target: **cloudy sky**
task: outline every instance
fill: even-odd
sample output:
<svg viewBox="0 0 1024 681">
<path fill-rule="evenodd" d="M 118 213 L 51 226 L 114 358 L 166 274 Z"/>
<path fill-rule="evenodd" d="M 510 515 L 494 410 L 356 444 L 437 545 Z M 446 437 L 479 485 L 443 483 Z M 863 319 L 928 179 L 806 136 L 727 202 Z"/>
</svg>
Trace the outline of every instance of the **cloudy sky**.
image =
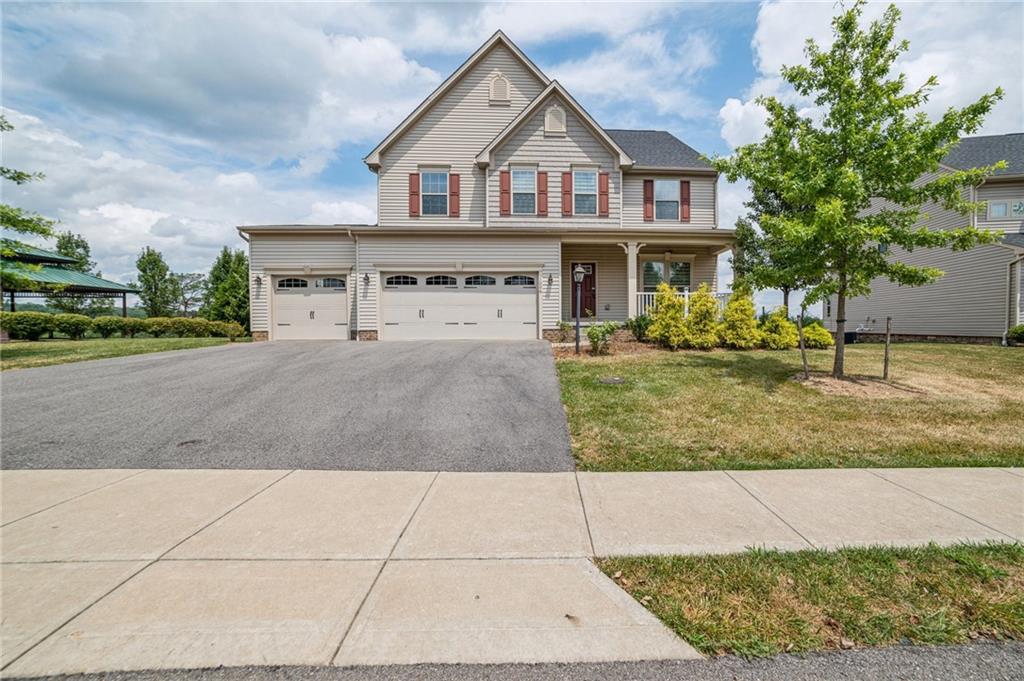
<svg viewBox="0 0 1024 681">
<path fill-rule="evenodd" d="M 830 18 L 838 4 L 828 3 L 755 3 L 450 4 L 268 4 L 198 3 L 46 5 L 5 3 L 2 8 L 2 106 L 16 130 L 3 138 L 3 165 L 47 173 L 45 181 L 19 188 L 4 186 L 4 200 L 60 220 L 60 227 L 85 235 L 105 276 L 127 282 L 134 274 L 134 258 L 145 244 L 161 250 L 174 271 L 205 271 L 222 245 L 243 246 L 233 227 L 244 223 L 375 222 L 374 178 L 359 159 L 498 27 L 504 30 L 548 75 L 561 81 L 604 126 L 666 129 L 708 155 L 721 154 L 761 136 L 764 115 L 752 100 L 762 92 L 792 98 L 778 77 L 779 66 L 801 62 L 804 37 L 828 40 Z M 1024 5 L 1017 3 L 903 3 L 902 35 L 912 46 L 900 65 L 914 85 L 937 73 L 941 83 L 927 105 L 932 114 L 967 103 L 1000 84 L 1008 93 L 986 124 L 985 134 L 1024 130 Z M 743 207 L 744 187 L 721 187 L 722 226 L 730 226 Z M 885 7 L 880 3 L 867 10 L 874 17 Z"/>
</svg>

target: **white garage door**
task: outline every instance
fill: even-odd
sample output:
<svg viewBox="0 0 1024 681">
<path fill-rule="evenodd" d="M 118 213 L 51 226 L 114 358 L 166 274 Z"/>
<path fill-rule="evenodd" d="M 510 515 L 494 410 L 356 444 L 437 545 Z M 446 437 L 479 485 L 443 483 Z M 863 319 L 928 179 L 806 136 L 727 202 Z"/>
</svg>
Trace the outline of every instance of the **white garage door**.
<svg viewBox="0 0 1024 681">
<path fill-rule="evenodd" d="M 277 340 L 298 339 L 349 339 L 349 301 L 345 277 L 341 275 L 287 275 L 274 277 L 273 310 L 273 338 Z"/>
<path fill-rule="evenodd" d="M 443 339 L 537 339 L 537 283 L 535 273 L 499 273 L 461 274 L 440 272 L 436 273 L 385 273 L 381 307 L 383 340 Z"/>
</svg>

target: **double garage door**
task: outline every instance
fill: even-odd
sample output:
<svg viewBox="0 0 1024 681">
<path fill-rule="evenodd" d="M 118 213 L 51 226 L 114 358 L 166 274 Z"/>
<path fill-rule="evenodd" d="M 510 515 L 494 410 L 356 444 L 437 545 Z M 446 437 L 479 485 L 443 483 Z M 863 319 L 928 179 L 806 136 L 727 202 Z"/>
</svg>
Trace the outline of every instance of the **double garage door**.
<svg viewBox="0 0 1024 681">
<path fill-rule="evenodd" d="M 349 339 L 349 301 L 346 276 L 341 275 L 289 275 L 273 277 L 273 336 L 274 340 L 319 339 Z"/>
<path fill-rule="evenodd" d="M 382 340 L 453 339 L 536 339 L 538 334 L 536 274 L 527 273 L 437 273 L 385 273 L 381 276 L 383 287 L 381 300 Z"/>
</svg>

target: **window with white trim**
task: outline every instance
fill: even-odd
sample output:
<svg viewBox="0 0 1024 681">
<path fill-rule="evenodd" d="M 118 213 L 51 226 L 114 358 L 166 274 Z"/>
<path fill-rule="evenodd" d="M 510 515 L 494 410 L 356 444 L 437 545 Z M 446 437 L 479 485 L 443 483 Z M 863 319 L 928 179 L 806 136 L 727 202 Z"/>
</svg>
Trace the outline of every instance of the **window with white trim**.
<svg viewBox="0 0 1024 681">
<path fill-rule="evenodd" d="M 1005 201 L 999 201 L 997 202 L 988 202 L 988 210 L 987 219 L 991 220 L 1004 219 L 1009 215 L 1009 204 Z"/>
<path fill-rule="evenodd" d="M 512 197 L 512 214 L 536 214 L 536 168 L 511 168 Z"/>
<path fill-rule="evenodd" d="M 575 170 L 573 173 L 574 215 L 597 215 L 597 206 L 598 172 L 594 170 Z"/>
<path fill-rule="evenodd" d="M 653 293 L 661 283 L 667 283 L 677 290 L 681 291 L 692 287 L 692 263 L 688 260 L 670 258 L 646 259 L 641 260 L 641 277 L 643 292 Z"/>
<path fill-rule="evenodd" d="M 448 215 L 448 171 L 426 170 L 421 172 L 421 215 Z"/>
<path fill-rule="evenodd" d="M 409 275 L 394 275 L 386 278 L 385 282 L 385 286 L 391 287 L 402 286 L 414 286 L 418 284 L 417 278 Z"/>
<path fill-rule="evenodd" d="M 457 282 L 454 277 L 447 275 L 433 275 L 426 278 L 426 286 L 457 286 Z"/>
<path fill-rule="evenodd" d="M 534 277 L 523 275 L 513 275 L 504 278 L 504 286 L 535 286 L 535 281 Z"/>
<path fill-rule="evenodd" d="M 306 279 L 296 278 L 286 278 L 278 281 L 277 288 L 282 289 L 307 288 L 309 283 Z"/>
<path fill-rule="evenodd" d="M 680 183 L 675 180 L 662 180 L 654 180 L 655 220 L 661 220 L 680 221 Z"/>
<path fill-rule="evenodd" d="M 496 281 L 495 277 L 484 275 L 473 275 L 465 278 L 465 286 L 492 286 L 496 285 Z"/>
<path fill-rule="evenodd" d="M 328 278 L 317 279 L 315 285 L 318 288 L 326 288 L 345 289 L 346 285 L 345 279 L 333 277 L 326 277 Z"/>
</svg>

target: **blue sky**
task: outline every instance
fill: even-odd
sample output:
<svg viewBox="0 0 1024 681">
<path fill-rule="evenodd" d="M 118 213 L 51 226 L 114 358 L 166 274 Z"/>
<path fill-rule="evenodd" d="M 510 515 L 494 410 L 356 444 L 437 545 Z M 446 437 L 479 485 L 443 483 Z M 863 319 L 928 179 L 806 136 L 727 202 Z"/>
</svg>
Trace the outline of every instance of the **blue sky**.
<svg viewBox="0 0 1024 681">
<path fill-rule="evenodd" d="M 804 37 L 827 41 L 834 3 L 631 3 L 345 4 L 4 4 L 2 21 L 3 111 L 18 129 L 4 139 L 4 165 L 46 172 L 47 180 L 22 188 L 4 187 L 5 200 L 61 220 L 60 228 L 85 234 L 105 275 L 122 281 L 134 275 L 134 257 L 145 244 L 160 249 L 176 272 L 206 270 L 221 245 L 243 246 L 233 227 L 239 223 L 375 221 L 374 177 L 361 162 L 362 156 L 498 27 L 503 29 L 549 76 L 559 79 L 604 126 L 667 129 L 706 154 L 722 154 L 761 135 L 764 115 L 752 99 L 766 93 L 800 103 L 777 76 L 781 64 L 799 62 Z M 948 3 L 905 3 L 901 35 L 911 40 L 911 51 L 899 64 L 914 84 L 936 73 L 941 81 L 928 106 L 929 114 L 965 104 L 1001 84 L 1008 95 L 986 125 L 986 134 L 1023 130 L 1024 16 L 1021 3 Z M 742 186 L 721 186 L 722 226 L 731 226 L 747 193 Z M 766 292 L 758 301 L 770 305 L 778 296 Z M 867 15 L 878 15 L 885 5 L 873 4 Z M 724 257 L 719 268 L 727 278 L 729 265 Z"/>
</svg>

